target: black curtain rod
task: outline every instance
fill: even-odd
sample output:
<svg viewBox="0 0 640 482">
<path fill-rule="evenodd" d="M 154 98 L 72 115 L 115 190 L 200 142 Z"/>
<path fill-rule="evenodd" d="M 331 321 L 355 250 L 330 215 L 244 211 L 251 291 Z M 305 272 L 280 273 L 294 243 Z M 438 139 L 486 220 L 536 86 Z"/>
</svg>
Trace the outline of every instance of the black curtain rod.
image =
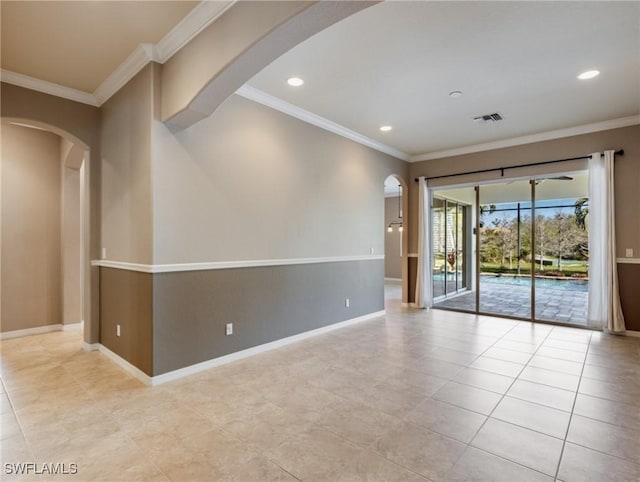
<svg viewBox="0 0 640 482">
<path fill-rule="evenodd" d="M 504 177 L 504 172 L 505 170 L 544 165 L 556 163 L 587 159 L 591 156 L 580 156 L 578 157 L 570 158 L 540 162 L 496 168 L 469 171 L 460 173 L 436 176 L 430 177 L 426 177 L 427 180 L 446 178 L 452 177 L 498 171 L 502 172 L 500 177 Z M 614 155 L 623 155 L 625 151 L 621 149 L 614 152 Z M 419 182 L 419 178 L 415 178 L 415 182 Z"/>
</svg>

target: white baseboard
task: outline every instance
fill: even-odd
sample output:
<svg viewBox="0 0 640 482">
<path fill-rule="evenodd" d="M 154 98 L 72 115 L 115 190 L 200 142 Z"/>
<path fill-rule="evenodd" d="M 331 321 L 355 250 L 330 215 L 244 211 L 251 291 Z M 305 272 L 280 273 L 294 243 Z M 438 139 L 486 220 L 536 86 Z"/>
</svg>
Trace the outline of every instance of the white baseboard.
<svg viewBox="0 0 640 482">
<path fill-rule="evenodd" d="M 83 341 L 83 349 L 86 351 L 95 351 L 99 350 L 100 344 L 98 343 L 89 344 L 89 343 Z"/>
<path fill-rule="evenodd" d="M 155 384 L 153 382 L 153 377 L 151 377 L 103 345 L 102 344 L 98 344 L 99 351 L 109 358 L 112 361 L 139 380 L 145 384 L 150 386 Z"/>
<path fill-rule="evenodd" d="M 78 330 L 82 329 L 84 325 L 84 321 L 78 321 L 80 322 L 63 324 L 61 326 L 62 331 L 69 331 Z"/>
<path fill-rule="evenodd" d="M 216 358 L 202 362 L 193 365 L 152 377 L 146 374 L 101 344 L 98 344 L 100 351 L 113 361 L 146 385 L 154 386 L 185 377 L 208 369 L 226 364 L 285 346 L 338 329 L 385 315 L 386 311 L 382 310 L 355 318 L 336 323 L 278 340 L 253 347 Z M 84 349 L 87 349 L 93 345 L 86 345 Z"/>
<path fill-rule="evenodd" d="M 5 332 L 0 333 L 0 339 L 8 339 L 21 337 L 42 334 L 57 331 L 61 331 L 63 325 L 59 324 L 55 324 L 51 325 L 47 325 L 38 327 L 16 330 Z"/>
<path fill-rule="evenodd" d="M 59 331 L 70 331 L 82 329 L 85 321 L 79 321 L 81 322 L 66 324 L 55 324 L 25 329 L 16 330 L 0 333 L 0 339 L 9 339 L 27 336 L 29 336 Z"/>
<path fill-rule="evenodd" d="M 625 334 L 626 336 L 635 337 L 640 337 L 640 331 L 627 330 L 626 332 L 625 330 Z"/>
<path fill-rule="evenodd" d="M 385 277 L 384 280 L 386 282 L 402 282 L 402 278 Z"/>
<path fill-rule="evenodd" d="M 152 385 L 157 385 L 181 378 L 214 367 L 226 364 L 288 345 L 300 341 L 351 325 L 384 315 L 387 312 L 383 311 L 376 312 L 322 327 L 285 338 L 253 347 L 183 368 L 152 377 Z"/>
</svg>

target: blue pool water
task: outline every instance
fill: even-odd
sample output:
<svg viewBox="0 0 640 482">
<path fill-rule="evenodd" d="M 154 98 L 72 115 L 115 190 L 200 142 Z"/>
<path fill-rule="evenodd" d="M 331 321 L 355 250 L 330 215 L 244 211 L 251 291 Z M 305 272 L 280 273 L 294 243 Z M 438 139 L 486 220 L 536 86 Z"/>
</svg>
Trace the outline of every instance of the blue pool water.
<svg viewBox="0 0 640 482">
<path fill-rule="evenodd" d="M 584 292 L 588 291 L 588 281 L 584 279 L 567 279 L 545 278 L 536 278 L 536 287 L 568 291 L 580 291 Z M 531 286 L 531 278 L 527 276 L 497 275 L 491 274 L 481 274 L 481 282 L 484 283 L 525 286 Z"/>
</svg>

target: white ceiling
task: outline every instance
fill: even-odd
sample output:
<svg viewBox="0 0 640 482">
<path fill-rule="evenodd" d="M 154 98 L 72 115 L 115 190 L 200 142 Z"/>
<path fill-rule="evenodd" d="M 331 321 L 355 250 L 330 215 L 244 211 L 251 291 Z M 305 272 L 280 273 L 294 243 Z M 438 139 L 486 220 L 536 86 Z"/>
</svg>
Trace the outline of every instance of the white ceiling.
<svg viewBox="0 0 640 482">
<path fill-rule="evenodd" d="M 387 2 L 376 5 L 344 20 L 309 39 L 279 58 L 250 81 L 250 86 L 386 145 L 413 156 L 632 116 L 640 114 L 640 2 Z M 506 119 L 498 123 L 479 125 L 472 121 L 473 116 L 500 112 Z M 590 81 L 578 81 L 577 74 L 588 69 L 599 69 L 602 75 Z M 294 75 L 304 78 L 305 84 L 298 88 L 288 87 L 285 79 Z M 454 100 L 447 95 L 454 90 L 462 90 L 463 96 Z M 391 132 L 380 132 L 379 127 L 386 124 L 394 126 Z"/>
<path fill-rule="evenodd" d="M 589 124 L 591 130 L 634 124 L 640 119 L 640 2 L 380 2 L 334 25 L 286 53 L 237 92 L 394 156 L 414 160 L 439 157 L 454 150 L 477 150 L 515 142 L 514 138 L 552 132 L 546 138 L 559 137 L 557 130 L 565 128 L 564 135 L 579 133 L 565 129 Z M 3 80 L 98 106 L 146 63 L 150 57 L 133 55 L 141 44 L 158 46 L 170 37 L 174 40 L 165 47 L 167 58 L 197 31 L 180 31 L 185 15 L 198 17 L 198 29 L 212 21 L 233 2 L 156 1 L 1 1 L 1 62 Z M 498 111 L 506 118 L 498 124 L 477 125 L 472 117 Z M 595 67 L 603 73 L 592 81 L 578 81 L 575 75 Z M 286 79 L 294 74 L 304 78 L 305 85 L 296 89 L 286 85 Z M 454 100 L 447 95 L 452 90 L 463 90 L 463 97 Z M 381 124 L 393 125 L 393 130 L 385 133 L 378 131 Z"/>
</svg>

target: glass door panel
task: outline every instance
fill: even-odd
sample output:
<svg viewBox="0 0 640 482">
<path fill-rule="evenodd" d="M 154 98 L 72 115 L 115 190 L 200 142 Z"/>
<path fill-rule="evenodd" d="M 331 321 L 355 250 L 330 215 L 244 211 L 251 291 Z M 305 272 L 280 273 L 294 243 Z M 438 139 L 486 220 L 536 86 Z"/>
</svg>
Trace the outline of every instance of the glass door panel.
<svg viewBox="0 0 640 482">
<path fill-rule="evenodd" d="M 556 175 L 536 179 L 535 212 L 536 250 L 535 257 L 535 318 L 539 320 L 573 324 L 586 325 L 586 315 L 588 299 L 588 263 L 589 249 L 588 200 L 588 183 L 587 172 L 561 176 Z"/>
<path fill-rule="evenodd" d="M 474 297 L 471 293 L 471 261 L 472 249 L 468 249 L 472 239 L 472 226 L 471 207 L 475 198 L 474 188 L 450 189 L 437 192 L 433 200 L 432 217 L 433 283 L 434 306 L 445 308 L 460 309 L 466 311 L 475 311 Z"/>
<path fill-rule="evenodd" d="M 458 275 L 457 266 L 456 245 L 457 247 L 457 203 L 447 200 L 446 201 L 446 242 L 445 277 L 446 278 L 445 287 L 447 294 L 455 292 L 457 283 L 456 283 Z"/>
<path fill-rule="evenodd" d="M 436 299 L 446 294 L 445 289 L 445 277 L 446 239 L 445 204 L 445 200 L 434 197 L 432 207 L 432 241 L 433 261 L 432 265 L 433 287 L 433 297 Z"/>
<path fill-rule="evenodd" d="M 457 274 L 456 283 L 456 287 L 457 291 L 467 288 L 466 263 L 465 257 L 467 252 L 466 245 L 466 230 L 467 223 L 466 214 L 467 208 L 461 204 L 457 204 L 457 216 L 456 253 L 456 270 Z"/>
<path fill-rule="evenodd" d="M 480 218 L 479 231 L 480 274 L 479 279 L 479 312 L 527 319 L 531 318 L 531 264 L 530 260 L 531 244 L 530 228 L 531 222 L 531 183 L 527 180 L 484 185 L 479 187 Z"/>
</svg>

